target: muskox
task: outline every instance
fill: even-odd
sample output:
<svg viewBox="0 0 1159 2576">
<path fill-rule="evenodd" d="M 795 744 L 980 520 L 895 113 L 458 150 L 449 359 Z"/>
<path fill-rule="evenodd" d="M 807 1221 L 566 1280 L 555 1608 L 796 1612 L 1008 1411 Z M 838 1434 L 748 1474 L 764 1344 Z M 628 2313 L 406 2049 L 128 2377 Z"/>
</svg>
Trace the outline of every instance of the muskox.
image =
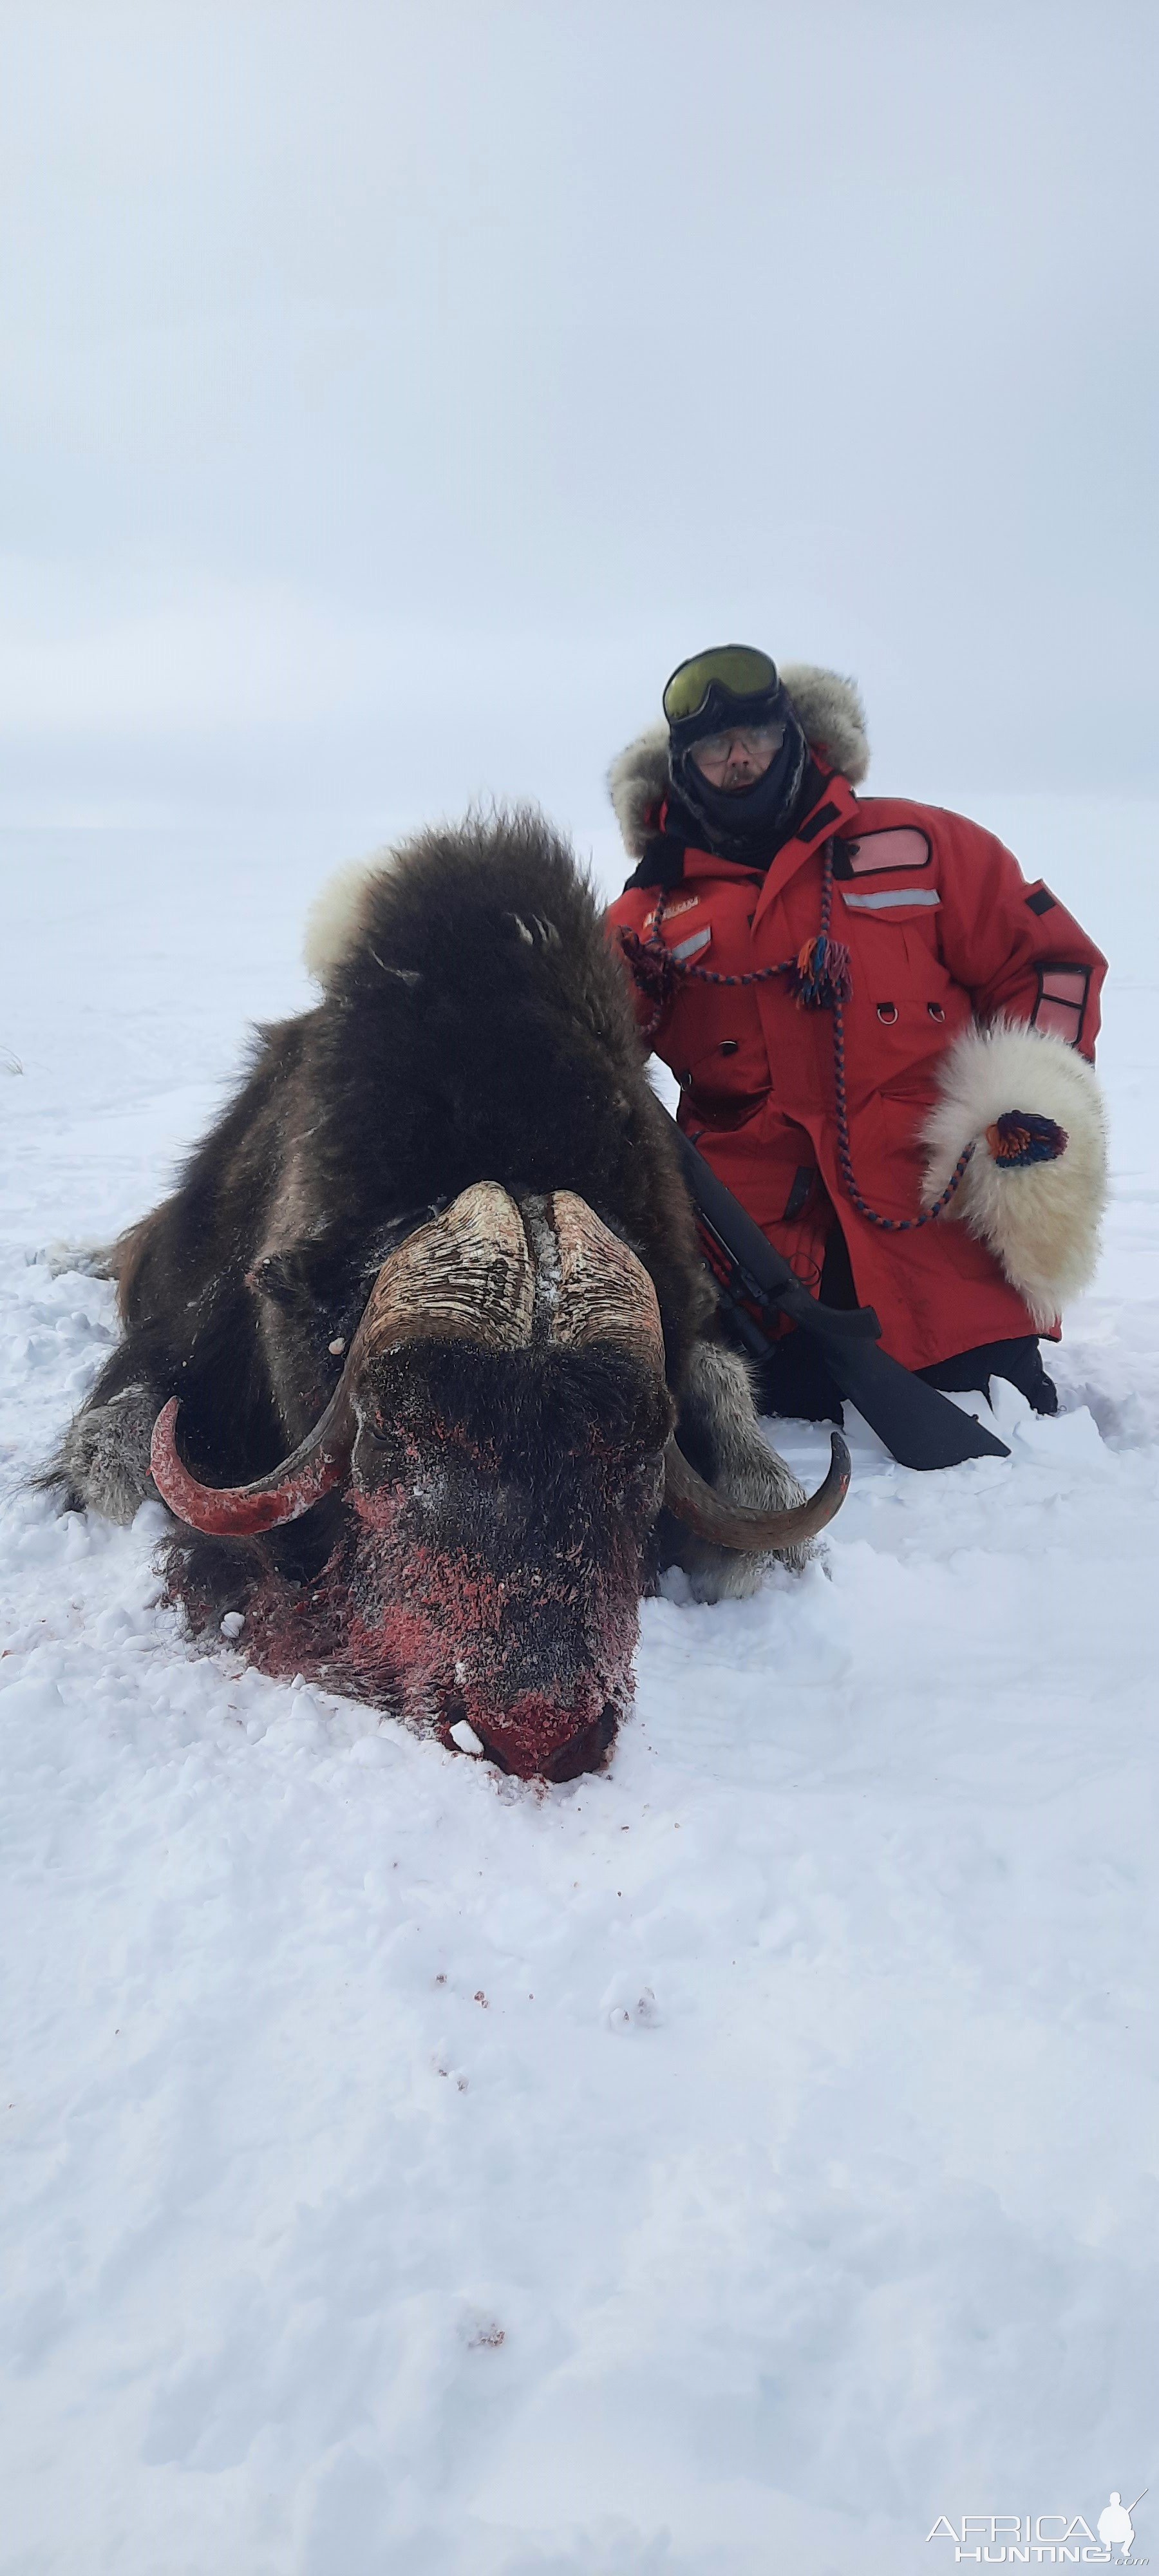
<svg viewBox="0 0 1159 2576">
<path fill-rule="evenodd" d="M 358 1695 L 523 1777 L 567 1778 L 604 1760 L 629 1699 L 639 1600 L 663 1562 L 682 1561 L 700 1598 L 753 1589 L 771 1552 L 798 1564 L 841 1500 L 848 1471 L 841 1452 L 812 1502 L 760 1435 L 743 1360 L 722 1338 L 667 1126 L 645 1076 L 625 975 L 605 937 L 595 896 L 564 843 L 531 811 L 421 836 L 328 890 L 313 914 L 307 957 L 324 990 L 318 1007 L 259 1032 L 250 1075 L 167 1199 L 115 1247 L 123 1337 L 67 1434 L 53 1474 L 72 1504 L 128 1520 L 150 1492 L 170 1507 L 166 1586 L 200 1639 L 234 1634 L 257 1666 Z"/>
</svg>

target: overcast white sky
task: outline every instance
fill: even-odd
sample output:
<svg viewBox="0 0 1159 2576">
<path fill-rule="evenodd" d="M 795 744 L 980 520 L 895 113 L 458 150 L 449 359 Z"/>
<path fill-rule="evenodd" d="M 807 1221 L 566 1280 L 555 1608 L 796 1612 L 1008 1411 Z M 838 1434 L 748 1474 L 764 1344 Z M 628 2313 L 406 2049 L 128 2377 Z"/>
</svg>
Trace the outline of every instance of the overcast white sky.
<svg viewBox="0 0 1159 2576">
<path fill-rule="evenodd" d="M 0 599 L 0 817 L 30 820 L 446 813 L 479 791 L 534 792 L 581 829 L 600 820 L 606 760 L 654 708 L 669 667 L 700 644 L 736 636 L 855 672 L 869 704 L 876 787 L 905 793 L 1052 788 L 1144 792 L 1155 783 L 1159 7 L 1051 0 L 856 0 L 379 0 L 9 3 L 0 9 L 2 595 Z"/>
</svg>

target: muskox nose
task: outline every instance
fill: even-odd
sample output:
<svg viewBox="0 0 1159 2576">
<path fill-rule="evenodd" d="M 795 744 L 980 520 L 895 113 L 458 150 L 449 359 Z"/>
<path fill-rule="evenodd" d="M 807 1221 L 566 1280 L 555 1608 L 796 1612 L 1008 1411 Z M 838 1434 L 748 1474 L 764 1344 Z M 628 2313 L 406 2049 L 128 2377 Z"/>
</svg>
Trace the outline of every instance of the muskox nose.
<svg viewBox="0 0 1159 2576">
<path fill-rule="evenodd" d="M 602 1766 L 615 1739 L 619 1712 L 612 1701 L 561 1702 L 544 1693 L 529 1690 L 516 1696 L 501 1709 L 481 1708 L 473 1702 L 469 1721 L 491 1759 L 516 1777 L 561 1782 Z"/>
</svg>

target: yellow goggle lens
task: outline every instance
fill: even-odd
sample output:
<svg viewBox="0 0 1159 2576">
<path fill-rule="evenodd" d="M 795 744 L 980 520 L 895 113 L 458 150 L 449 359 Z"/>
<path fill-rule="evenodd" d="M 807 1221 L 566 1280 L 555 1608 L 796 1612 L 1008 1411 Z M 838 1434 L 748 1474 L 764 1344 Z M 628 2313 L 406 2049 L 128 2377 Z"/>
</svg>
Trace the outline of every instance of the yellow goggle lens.
<svg viewBox="0 0 1159 2576">
<path fill-rule="evenodd" d="M 717 682 L 734 697 L 742 699 L 766 693 L 777 684 L 776 666 L 768 655 L 754 648 L 730 645 L 700 653 L 678 666 L 664 688 L 663 711 L 670 724 L 695 716 L 705 704 L 713 682 Z"/>
</svg>

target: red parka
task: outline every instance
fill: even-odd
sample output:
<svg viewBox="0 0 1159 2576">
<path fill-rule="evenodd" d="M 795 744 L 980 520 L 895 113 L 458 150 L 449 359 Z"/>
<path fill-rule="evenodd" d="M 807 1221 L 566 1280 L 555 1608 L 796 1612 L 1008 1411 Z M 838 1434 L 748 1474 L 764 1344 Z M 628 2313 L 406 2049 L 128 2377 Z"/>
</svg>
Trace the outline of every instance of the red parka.
<svg viewBox="0 0 1159 2576">
<path fill-rule="evenodd" d="M 920 1214 L 924 1121 L 935 1100 L 939 1060 L 961 1031 L 1000 1012 L 1059 1034 L 1092 1056 L 1106 960 L 1042 881 L 1027 884 L 1014 858 L 993 835 L 950 811 L 891 799 L 860 799 L 843 775 L 828 774 L 798 831 L 763 874 L 695 847 L 680 851 L 667 835 L 649 842 L 636 876 L 610 910 L 613 930 L 656 936 L 677 963 L 739 979 L 794 959 L 819 930 L 825 847 L 833 843 L 832 937 L 850 949 L 853 992 L 844 1009 L 849 1138 L 856 1189 L 881 1216 L 910 1219 Z M 858 1300 L 877 1308 L 885 1350 L 914 1369 L 986 1343 L 1034 1333 L 1036 1324 L 986 1248 L 949 1216 L 904 1234 L 881 1231 L 853 1205 L 839 1173 L 832 1012 L 798 1005 L 788 972 L 759 981 L 717 984 L 681 977 L 650 1038 L 681 1084 L 680 1123 L 807 1286 L 816 1292 L 835 1211 L 847 1243 Z M 641 1026 L 655 1021 L 656 994 L 636 987 Z M 662 805 L 646 819 L 662 835 Z"/>
</svg>

